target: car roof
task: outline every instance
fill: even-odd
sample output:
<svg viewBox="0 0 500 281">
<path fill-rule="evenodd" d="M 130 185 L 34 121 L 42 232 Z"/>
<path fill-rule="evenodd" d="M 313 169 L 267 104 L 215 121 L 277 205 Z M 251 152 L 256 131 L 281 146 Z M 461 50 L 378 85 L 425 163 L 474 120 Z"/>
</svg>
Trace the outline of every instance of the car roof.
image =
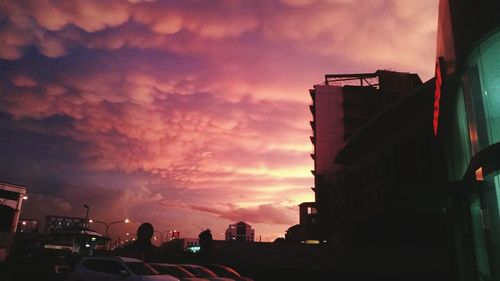
<svg viewBox="0 0 500 281">
<path fill-rule="evenodd" d="M 149 263 L 150 265 L 163 266 L 172 266 L 179 267 L 182 266 L 177 264 L 163 263 Z"/>
<path fill-rule="evenodd" d="M 97 259 L 106 259 L 115 260 L 119 260 L 123 262 L 141 262 L 141 260 L 133 258 L 117 256 L 91 256 L 87 257 L 83 257 L 84 260 Z"/>
<path fill-rule="evenodd" d="M 194 264 L 178 264 L 181 266 L 191 267 L 198 268 L 202 268 L 202 266 Z"/>
<path fill-rule="evenodd" d="M 124 262 L 142 262 L 141 260 L 133 258 L 125 257 L 116 257 L 118 258 Z"/>
</svg>

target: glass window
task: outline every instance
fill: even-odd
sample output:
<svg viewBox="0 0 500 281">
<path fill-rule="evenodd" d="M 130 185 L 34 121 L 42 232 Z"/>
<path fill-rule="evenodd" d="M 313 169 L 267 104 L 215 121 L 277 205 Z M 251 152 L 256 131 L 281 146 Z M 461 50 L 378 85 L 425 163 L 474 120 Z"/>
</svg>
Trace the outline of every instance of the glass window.
<svg viewBox="0 0 500 281">
<path fill-rule="evenodd" d="M 127 262 L 125 263 L 134 274 L 141 275 L 158 275 L 159 273 L 149 265 L 142 262 Z"/>
<path fill-rule="evenodd" d="M 491 145 L 500 142 L 500 30 L 479 44 L 468 59 L 464 75 L 463 91 L 469 130 L 469 137 L 474 154 Z M 494 274 L 500 267 L 500 177 L 496 174 L 491 174 L 486 177 L 487 181 L 492 183 L 491 187 L 484 191 L 481 202 L 475 200 L 471 207 L 471 218 L 475 238 L 476 256 L 479 273 L 487 277 L 491 275 L 489 267 L 491 265 Z M 499 280 L 496 276 L 493 280 Z"/>
<path fill-rule="evenodd" d="M 486 40 L 479 48 L 480 55 L 481 75 L 483 88 L 484 104 L 486 110 L 488 130 L 490 132 L 489 136 L 490 144 L 495 143 L 500 141 L 500 60 L 500 32 L 497 33 Z"/>
<path fill-rule="evenodd" d="M 500 31 L 489 37 L 478 46 L 468 59 L 464 76 L 464 87 L 467 102 L 469 119 L 477 129 L 477 139 L 480 150 L 494 143 L 500 142 Z M 471 134 L 470 139 L 474 141 L 475 136 Z"/>
<path fill-rule="evenodd" d="M 450 155 L 454 158 L 450 161 L 448 161 L 450 179 L 455 180 L 461 180 L 466 170 L 471 158 L 472 152 L 469 135 L 469 130 L 463 91 L 462 87 L 459 87 L 453 121 L 454 123 L 451 127 L 451 133 L 452 137 L 450 140 L 450 147 L 451 151 Z"/>
</svg>

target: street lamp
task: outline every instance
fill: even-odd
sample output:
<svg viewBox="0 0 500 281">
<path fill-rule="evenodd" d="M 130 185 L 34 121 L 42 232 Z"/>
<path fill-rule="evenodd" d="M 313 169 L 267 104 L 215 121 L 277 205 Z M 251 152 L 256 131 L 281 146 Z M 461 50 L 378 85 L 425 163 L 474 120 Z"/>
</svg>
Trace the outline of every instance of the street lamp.
<svg viewBox="0 0 500 281">
<path fill-rule="evenodd" d="M 89 211 L 90 207 L 88 205 L 84 204 L 83 207 L 86 208 L 85 226 L 85 229 L 88 229 L 89 225 L 89 219 L 88 221 Z"/>
<path fill-rule="evenodd" d="M 156 233 L 160 234 L 160 246 L 162 245 L 163 241 L 163 235 L 166 234 L 167 234 L 167 237 L 166 237 L 168 240 L 168 233 L 172 231 L 169 230 L 167 230 L 162 232 L 158 231 L 154 231 L 154 233 Z"/>
<path fill-rule="evenodd" d="M 108 223 L 102 221 L 96 220 L 91 220 L 88 222 L 93 223 L 99 223 L 104 225 L 105 227 L 105 236 L 106 240 L 105 245 L 105 249 L 108 250 L 109 241 L 108 232 L 110 226 L 114 224 L 123 223 L 129 223 L 130 221 L 128 218 L 127 219 L 118 221 L 115 221 Z"/>
</svg>

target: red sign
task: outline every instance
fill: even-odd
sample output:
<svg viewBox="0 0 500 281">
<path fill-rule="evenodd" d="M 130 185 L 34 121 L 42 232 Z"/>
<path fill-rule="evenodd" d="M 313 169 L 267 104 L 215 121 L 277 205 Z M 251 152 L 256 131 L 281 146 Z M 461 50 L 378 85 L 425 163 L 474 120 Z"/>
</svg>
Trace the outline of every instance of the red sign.
<svg viewBox="0 0 500 281">
<path fill-rule="evenodd" d="M 436 63 L 435 74 L 435 83 L 434 104 L 433 125 L 434 131 L 434 135 L 436 136 L 437 135 L 438 125 L 440 110 L 440 102 L 442 86 L 442 78 L 440 61 L 439 57 Z"/>
</svg>

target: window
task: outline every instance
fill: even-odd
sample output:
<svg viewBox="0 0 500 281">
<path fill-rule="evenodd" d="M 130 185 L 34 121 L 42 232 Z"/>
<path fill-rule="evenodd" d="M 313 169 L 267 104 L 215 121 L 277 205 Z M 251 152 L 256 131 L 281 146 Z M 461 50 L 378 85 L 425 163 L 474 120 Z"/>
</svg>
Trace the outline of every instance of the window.
<svg viewBox="0 0 500 281">
<path fill-rule="evenodd" d="M 307 214 L 317 214 L 317 212 L 316 208 L 312 207 L 307 207 Z"/>
</svg>

